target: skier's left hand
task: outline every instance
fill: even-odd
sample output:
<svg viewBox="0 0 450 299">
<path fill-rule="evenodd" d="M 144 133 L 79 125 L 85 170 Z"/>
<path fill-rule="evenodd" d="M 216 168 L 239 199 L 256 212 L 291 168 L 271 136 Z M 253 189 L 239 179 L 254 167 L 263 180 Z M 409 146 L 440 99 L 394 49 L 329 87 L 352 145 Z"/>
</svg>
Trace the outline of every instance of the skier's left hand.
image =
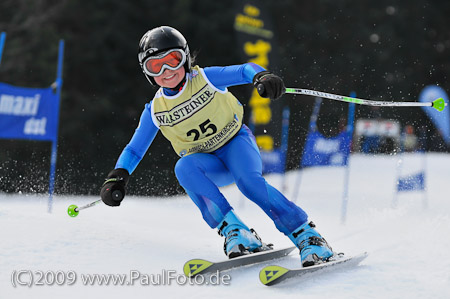
<svg viewBox="0 0 450 299">
<path fill-rule="evenodd" d="M 277 99 L 282 96 L 285 92 L 285 86 L 283 80 L 278 76 L 268 71 L 263 71 L 256 74 L 253 79 L 253 84 L 261 97 L 273 99 Z"/>
<path fill-rule="evenodd" d="M 100 193 L 102 201 L 107 205 L 112 206 L 119 206 L 125 195 L 125 189 L 128 182 L 129 176 L 130 176 L 127 170 L 122 168 L 118 168 L 113 170 L 109 173 L 107 178 L 103 185 Z"/>
</svg>

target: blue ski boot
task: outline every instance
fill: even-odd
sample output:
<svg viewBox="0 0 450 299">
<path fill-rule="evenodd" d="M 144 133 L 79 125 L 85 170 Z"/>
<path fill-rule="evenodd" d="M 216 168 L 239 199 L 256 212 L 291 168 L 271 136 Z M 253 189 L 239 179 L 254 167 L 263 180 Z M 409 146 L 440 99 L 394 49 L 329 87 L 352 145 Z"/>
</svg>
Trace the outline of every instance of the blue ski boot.
<svg viewBox="0 0 450 299">
<path fill-rule="evenodd" d="M 312 222 L 307 222 L 298 228 L 292 233 L 288 236 L 300 250 L 300 255 L 303 267 L 306 267 L 328 261 L 334 254 L 331 248 L 326 241 L 315 229 L 315 224 Z"/>
<path fill-rule="evenodd" d="M 225 254 L 231 259 L 239 256 L 261 251 L 270 250 L 272 245 L 263 243 L 260 238 L 253 229 L 249 229 L 234 213 L 233 211 L 229 211 L 221 223 L 217 226 L 219 235 L 225 236 L 224 249 Z"/>
</svg>

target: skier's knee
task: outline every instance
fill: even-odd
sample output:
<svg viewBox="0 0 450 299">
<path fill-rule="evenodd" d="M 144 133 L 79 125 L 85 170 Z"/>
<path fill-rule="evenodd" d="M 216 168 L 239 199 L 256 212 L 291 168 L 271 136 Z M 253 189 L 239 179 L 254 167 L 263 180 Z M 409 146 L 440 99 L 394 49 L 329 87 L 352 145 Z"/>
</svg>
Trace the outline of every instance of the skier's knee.
<svg viewBox="0 0 450 299">
<path fill-rule="evenodd" d="M 190 172 L 192 171 L 193 167 L 193 161 L 189 155 L 178 160 L 175 166 L 174 171 L 177 178 L 181 185 L 183 186 L 183 182 L 185 182 L 190 176 Z"/>
<path fill-rule="evenodd" d="M 261 192 L 262 192 L 267 195 L 265 180 L 259 173 L 252 173 L 244 177 L 238 178 L 240 179 L 236 181 L 236 183 L 240 191 L 247 197 L 251 199 Z"/>
</svg>

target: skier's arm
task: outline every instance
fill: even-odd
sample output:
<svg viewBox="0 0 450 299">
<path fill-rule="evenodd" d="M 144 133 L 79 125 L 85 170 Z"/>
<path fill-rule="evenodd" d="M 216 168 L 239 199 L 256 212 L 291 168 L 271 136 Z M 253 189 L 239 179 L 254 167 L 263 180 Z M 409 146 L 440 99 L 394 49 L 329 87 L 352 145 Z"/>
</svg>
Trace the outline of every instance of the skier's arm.
<svg viewBox="0 0 450 299">
<path fill-rule="evenodd" d="M 124 149 L 121 154 L 116 164 L 115 168 L 122 168 L 128 171 L 129 175 L 135 170 L 137 166 L 144 156 L 155 137 L 159 129 L 155 125 L 152 120 L 151 116 L 150 107 L 151 104 L 147 104 L 141 116 L 139 124 L 133 136 L 130 141 Z"/>
<path fill-rule="evenodd" d="M 221 67 L 216 66 L 212 67 L 205 67 L 204 70 L 207 77 L 211 84 L 212 84 L 217 88 L 224 91 L 227 87 L 232 86 L 246 84 L 251 83 L 255 75 L 260 72 L 265 71 L 265 69 L 258 65 L 253 63 L 246 63 L 241 65 L 236 65 Z"/>
<path fill-rule="evenodd" d="M 146 103 L 146 107 L 141 115 L 140 122 L 131 140 L 123 150 L 116 164 L 115 169 L 109 173 L 106 180 L 101 189 L 101 197 L 104 203 L 110 206 L 119 206 L 125 194 L 125 189 L 130 175 L 135 169 L 144 156 L 150 145 L 153 141 L 158 131 L 158 127 L 153 123 L 150 110 L 151 105 Z M 119 198 L 113 198 L 112 193 L 117 190 L 123 195 Z"/>
<path fill-rule="evenodd" d="M 219 89 L 225 91 L 227 87 L 237 85 L 253 83 L 261 97 L 276 99 L 285 93 L 285 87 L 282 79 L 276 75 L 256 64 L 252 63 L 246 63 L 246 64 L 221 67 L 210 67 L 204 68 L 204 72 L 210 83 Z"/>
</svg>

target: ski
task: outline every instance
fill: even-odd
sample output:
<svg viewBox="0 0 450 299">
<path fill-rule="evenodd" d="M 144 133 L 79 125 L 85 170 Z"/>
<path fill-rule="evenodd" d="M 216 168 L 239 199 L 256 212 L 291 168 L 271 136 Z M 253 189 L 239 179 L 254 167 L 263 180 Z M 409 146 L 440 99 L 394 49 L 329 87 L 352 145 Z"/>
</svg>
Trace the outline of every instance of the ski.
<svg viewBox="0 0 450 299">
<path fill-rule="evenodd" d="M 361 254 L 353 256 L 344 256 L 344 255 L 336 257 L 334 260 L 320 264 L 308 267 L 293 269 L 287 269 L 283 267 L 279 266 L 269 266 L 262 269 L 259 276 L 262 283 L 267 286 L 271 286 L 279 283 L 286 280 L 286 279 L 296 277 L 296 278 L 301 277 L 307 275 L 323 273 L 327 271 L 342 269 L 342 268 L 355 266 L 357 265 L 368 256 L 367 252 Z"/>
<path fill-rule="evenodd" d="M 202 259 L 193 259 L 186 262 L 183 268 L 183 271 L 186 276 L 191 277 L 196 275 L 209 273 L 217 271 L 223 271 L 238 267 L 256 264 L 284 257 L 293 251 L 297 247 L 293 246 L 289 247 L 275 250 L 273 249 L 256 253 L 245 255 L 231 259 L 226 260 L 217 262 L 212 262 Z"/>
</svg>

